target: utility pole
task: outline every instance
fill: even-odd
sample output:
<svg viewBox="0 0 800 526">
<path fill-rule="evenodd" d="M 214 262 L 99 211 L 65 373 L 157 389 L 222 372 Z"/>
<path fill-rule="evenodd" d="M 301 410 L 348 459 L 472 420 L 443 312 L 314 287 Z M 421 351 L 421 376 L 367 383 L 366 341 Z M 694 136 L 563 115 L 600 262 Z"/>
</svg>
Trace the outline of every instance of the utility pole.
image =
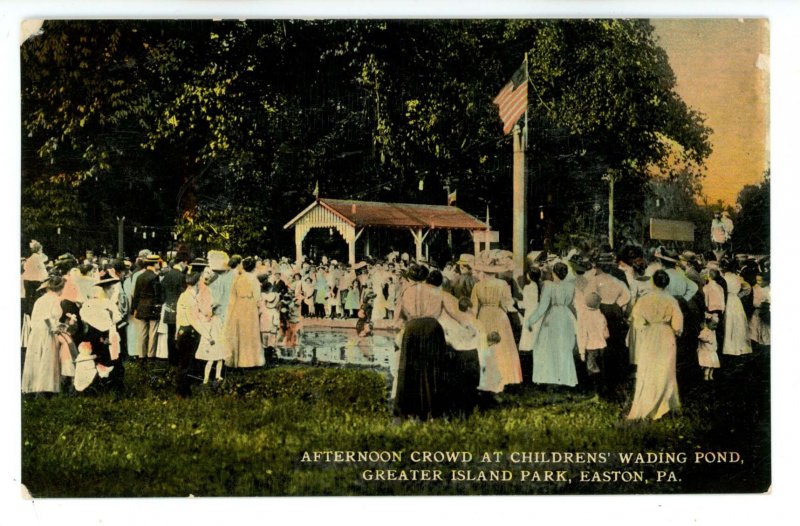
<svg viewBox="0 0 800 526">
<path fill-rule="evenodd" d="M 609 197 L 608 208 L 609 212 L 608 227 L 608 232 L 609 244 L 614 251 L 614 187 L 615 183 L 619 178 L 619 174 L 617 170 L 610 170 L 603 176 L 603 180 L 608 181 L 609 185 Z"/>
<path fill-rule="evenodd" d="M 125 216 L 121 217 L 117 217 L 118 225 L 118 250 L 117 257 L 121 260 L 124 256 L 124 241 L 123 239 L 124 235 L 123 224 L 124 226 Z"/>
</svg>

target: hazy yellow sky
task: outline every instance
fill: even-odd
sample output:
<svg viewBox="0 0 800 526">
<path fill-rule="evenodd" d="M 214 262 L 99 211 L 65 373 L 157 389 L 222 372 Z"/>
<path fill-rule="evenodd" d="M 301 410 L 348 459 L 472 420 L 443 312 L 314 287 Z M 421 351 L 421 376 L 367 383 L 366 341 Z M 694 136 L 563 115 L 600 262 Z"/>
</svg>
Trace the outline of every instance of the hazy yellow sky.
<svg viewBox="0 0 800 526">
<path fill-rule="evenodd" d="M 739 190 L 745 185 L 759 182 L 769 162 L 769 24 L 767 19 L 653 19 L 660 45 L 667 51 L 677 82 L 677 91 L 690 107 L 706 115 L 708 124 L 714 132 L 711 138 L 714 151 L 707 160 L 707 175 L 703 184 L 705 193 L 711 204 L 719 199 L 734 205 Z"/>
</svg>

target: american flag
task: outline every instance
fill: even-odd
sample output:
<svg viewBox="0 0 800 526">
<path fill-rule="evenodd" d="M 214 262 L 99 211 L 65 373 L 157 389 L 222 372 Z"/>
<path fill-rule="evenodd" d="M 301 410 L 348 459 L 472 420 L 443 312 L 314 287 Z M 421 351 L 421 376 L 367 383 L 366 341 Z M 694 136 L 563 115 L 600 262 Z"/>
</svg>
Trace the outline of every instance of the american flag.
<svg viewBox="0 0 800 526">
<path fill-rule="evenodd" d="M 526 112 L 527 106 L 527 100 L 528 82 L 526 64 L 523 63 L 515 72 L 509 81 L 501 90 L 493 101 L 499 108 L 500 117 L 504 124 L 504 134 L 508 134 L 519 119 Z"/>
</svg>

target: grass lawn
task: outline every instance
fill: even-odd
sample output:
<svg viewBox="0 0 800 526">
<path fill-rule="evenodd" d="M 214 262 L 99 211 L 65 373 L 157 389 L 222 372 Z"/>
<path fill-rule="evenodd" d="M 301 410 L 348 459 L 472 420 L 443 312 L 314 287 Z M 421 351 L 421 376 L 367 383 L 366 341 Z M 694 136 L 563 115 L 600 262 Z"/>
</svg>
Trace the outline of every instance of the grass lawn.
<svg viewBox="0 0 800 526">
<path fill-rule="evenodd" d="M 626 422 L 627 403 L 610 403 L 570 390 L 543 390 L 528 384 L 513 394 L 504 395 L 499 404 L 462 419 L 394 422 L 386 399 L 387 379 L 377 370 L 283 364 L 254 371 L 230 371 L 222 386 L 198 390 L 191 399 L 176 399 L 166 364 L 144 370 L 133 361 L 126 366 L 127 395 L 117 400 L 109 394 L 22 398 L 22 479 L 33 497 L 265 496 L 269 495 L 520 494 L 581 493 L 762 492 L 768 489 L 770 478 L 768 355 L 740 357 L 718 372 L 718 381 L 682 388 L 683 411 L 656 422 Z M 349 462 L 303 462 L 305 451 L 396 451 L 402 460 Z M 663 452 L 687 454 L 685 462 L 622 465 L 619 453 Z M 412 452 L 463 451 L 473 454 L 472 461 L 413 461 Z M 378 469 L 386 476 L 413 477 L 412 470 L 440 470 L 443 480 L 371 480 Z M 734 452 L 735 462 L 695 463 L 695 451 Z M 511 481 L 451 480 L 453 469 L 464 479 L 511 473 Z M 596 459 L 573 458 L 566 462 L 553 453 L 594 452 Z M 642 481 L 620 482 L 621 471 L 643 473 Z M 480 462 L 484 452 L 500 452 L 497 462 Z M 538 463 L 518 455 L 522 452 L 539 452 Z M 657 471 L 672 472 L 672 480 L 657 481 Z M 554 480 L 544 480 L 549 470 Z"/>
</svg>

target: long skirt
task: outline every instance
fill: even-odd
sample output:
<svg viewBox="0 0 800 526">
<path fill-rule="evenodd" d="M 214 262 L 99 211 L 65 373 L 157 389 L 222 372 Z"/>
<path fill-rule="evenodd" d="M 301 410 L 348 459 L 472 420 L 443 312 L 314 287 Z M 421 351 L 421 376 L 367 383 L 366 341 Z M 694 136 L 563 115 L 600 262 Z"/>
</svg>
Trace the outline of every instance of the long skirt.
<svg viewBox="0 0 800 526">
<path fill-rule="evenodd" d="M 626 346 L 626 337 L 629 330 L 621 307 L 616 304 L 601 304 L 599 308 L 606 319 L 610 336 L 607 342 L 606 352 L 604 353 L 605 375 L 604 373 L 605 389 L 609 394 L 613 394 L 623 382 L 627 375 L 631 361 L 630 353 Z"/>
<path fill-rule="evenodd" d="M 660 323 L 646 326 L 637 334 L 637 349 L 638 363 L 634 396 L 631 409 L 628 415 L 627 419 L 658 419 L 671 410 L 679 409 L 680 405 L 676 375 L 676 364 L 677 346 L 672 328 L 668 324 Z"/>
<path fill-rule="evenodd" d="M 35 325 L 30 334 L 29 344 L 25 354 L 21 384 L 22 393 L 49 392 L 56 393 L 60 391 L 60 380 L 61 375 L 60 358 L 56 339 L 45 324 L 43 321 Z"/>
<path fill-rule="evenodd" d="M 737 295 L 733 293 L 729 293 L 727 299 L 725 313 L 725 320 L 723 350 L 723 354 L 728 355 L 742 355 L 752 353 L 750 341 L 748 321 L 741 301 Z"/>
<path fill-rule="evenodd" d="M 447 347 L 447 364 L 445 374 L 447 381 L 447 391 L 444 396 L 447 413 L 457 415 L 465 416 L 470 414 L 477 404 L 477 390 L 480 379 L 480 367 L 477 349 L 469 350 L 455 350 Z"/>
<path fill-rule="evenodd" d="M 445 396 L 446 343 L 443 329 L 435 318 L 417 318 L 409 321 L 405 327 L 401 347 L 397 374 L 398 378 L 394 411 L 398 416 L 415 416 L 423 420 L 444 414 L 446 405 Z"/>
<path fill-rule="evenodd" d="M 179 396 L 185 397 L 191 395 L 191 382 L 190 373 L 195 359 L 194 357 L 201 339 L 199 334 L 192 326 L 182 326 L 177 330 L 175 347 L 176 351 L 177 372 L 176 373 L 176 391 Z"/>
</svg>

